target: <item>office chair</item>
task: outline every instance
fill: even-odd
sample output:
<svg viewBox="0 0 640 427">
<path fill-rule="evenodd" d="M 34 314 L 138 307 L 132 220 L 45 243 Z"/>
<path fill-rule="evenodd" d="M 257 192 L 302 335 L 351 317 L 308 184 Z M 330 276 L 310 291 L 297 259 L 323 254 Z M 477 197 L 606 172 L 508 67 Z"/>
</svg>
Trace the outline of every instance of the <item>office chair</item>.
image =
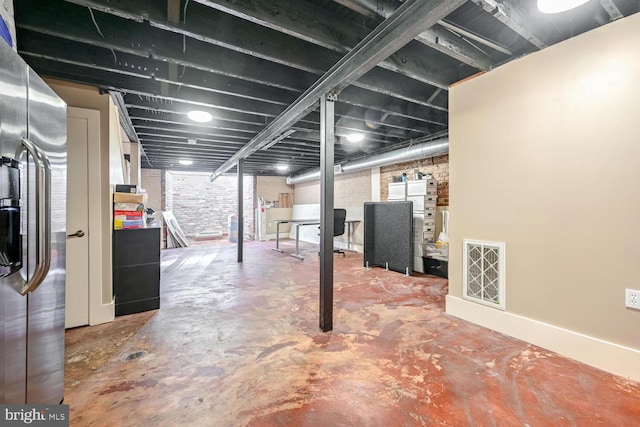
<svg viewBox="0 0 640 427">
<path fill-rule="evenodd" d="M 334 231 L 333 236 L 335 237 L 343 235 L 345 231 L 346 209 L 334 209 Z M 341 253 L 343 256 L 347 256 L 343 250 L 334 248 L 333 253 Z"/>
<path fill-rule="evenodd" d="M 345 230 L 346 210 L 344 209 L 334 209 L 334 231 L 333 236 L 335 237 L 340 236 L 344 234 Z M 334 248 L 333 251 L 335 253 L 340 253 L 344 256 L 347 256 L 343 250 Z M 318 226 L 318 231 L 320 228 Z M 320 255 L 320 252 L 317 253 Z"/>
</svg>

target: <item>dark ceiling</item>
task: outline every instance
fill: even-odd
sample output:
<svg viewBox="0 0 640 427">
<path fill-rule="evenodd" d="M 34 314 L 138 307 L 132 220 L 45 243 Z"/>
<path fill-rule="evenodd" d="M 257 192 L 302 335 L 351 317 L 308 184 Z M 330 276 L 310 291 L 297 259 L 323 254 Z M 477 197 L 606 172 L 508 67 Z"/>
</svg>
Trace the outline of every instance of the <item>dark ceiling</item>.
<svg viewBox="0 0 640 427">
<path fill-rule="evenodd" d="M 402 4 L 394 0 L 14 0 L 18 51 L 40 75 L 96 86 L 112 93 L 129 115 L 124 127 L 130 139 L 143 145 L 145 167 L 215 172 L 238 151 L 261 137 L 259 133 Z M 448 85 L 640 10 L 639 0 L 595 0 L 568 12 L 548 16 L 537 11 L 535 0 L 470 0 L 443 16 L 432 17 L 436 25 L 425 25 L 421 34 L 341 91 L 335 104 L 336 124 L 335 158 L 337 163 L 448 135 Z M 292 175 L 320 165 L 319 132 L 320 114 L 317 108 L 296 121 L 270 148 L 253 151 L 245 160 L 245 174 Z M 193 108 L 211 113 L 214 120 L 200 126 L 185 116 Z M 366 136 L 361 142 L 347 142 L 346 134 L 361 132 Z M 435 11 L 449 0 L 423 0 Z M 189 168 L 178 164 L 181 158 L 194 160 Z M 289 165 L 289 171 L 277 171 L 277 164 Z"/>
</svg>

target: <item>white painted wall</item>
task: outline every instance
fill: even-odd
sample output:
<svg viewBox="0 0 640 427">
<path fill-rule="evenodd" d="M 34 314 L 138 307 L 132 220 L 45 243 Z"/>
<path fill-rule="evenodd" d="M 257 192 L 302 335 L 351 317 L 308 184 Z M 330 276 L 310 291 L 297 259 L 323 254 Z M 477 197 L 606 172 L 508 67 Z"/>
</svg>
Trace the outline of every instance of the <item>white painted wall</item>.
<svg viewBox="0 0 640 427">
<path fill-rule="evenodd" d="M 100 297 L 90 305 L 89 321 L 91 325 L 112 321 L 114 317 L 111 250 L 112 234 L 112 184 L 124 182 L 124 167 L 123 159 L 119 158 L 117 153 L 122 151 L 116 109 L 109 95 L 100 94 L 97 88 L 49 79 L 44 79 L 48 84 L 69 106 L 99 111 L 100 121 L 99 141 L 91 141 L 89 149 L 89 166 L 90 176 L 89 191 L 98 196 L 96 202 L 90 204 L 90 233 L 100 233 L 100 238 L 92 241 L 97 245 L 93 247 L 90 259 L 97 259 L 96 265 L 90 265 L 92 273 L 96 275 L 96 280 L 99 284 L 99 288 L 96 292 Z M 111 121 L 115 119 L 115 126 Z"/>
<path fill-rule="evenodd" d="M 334 208 L 345 208 L 347 211 L 347 219 L 354 219 L 363 220 L 364 207 L 364 203 L 372 201 L 372 172 L 368 169 L 360 171 L 335 175 L 334 182 Z M 294 185 L 295 191 L 294 197 L 296 205 L 311 205 L 320 203 L 320 180 L 314 180 Z M 354 227 L 354 233 L 352 237 L 352 241 L 355 245 L 354 250 L 362 251 L 364 226 L 362 222 Z M 336 246 L 340 246 L 340 243 L 346 243 L 347 239 L 347 232 L 342 236 L 336 238 Z"/>
</svg>

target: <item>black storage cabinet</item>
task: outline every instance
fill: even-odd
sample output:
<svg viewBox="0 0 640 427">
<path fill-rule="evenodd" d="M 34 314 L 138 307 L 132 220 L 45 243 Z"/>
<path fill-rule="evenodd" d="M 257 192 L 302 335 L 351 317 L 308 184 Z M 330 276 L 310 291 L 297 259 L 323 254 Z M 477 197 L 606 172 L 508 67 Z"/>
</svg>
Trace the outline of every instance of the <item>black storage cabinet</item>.
<svg viewBox="0 0 640 427">
<path fill-rule="evenodd" d="M 160 228 L 141 228 L 133 229 L 114 230 L 113 247 L 113 278 L 115 302 L 115 316 L 131 314 L 160 308 Z"/>
<path fill-rule="evenodd" d="M 424 273 L 434 275 L 445 278 L 448 278 L 448 261 L 427 257 L 423 257 L 423 261 Z"/>
</svg>

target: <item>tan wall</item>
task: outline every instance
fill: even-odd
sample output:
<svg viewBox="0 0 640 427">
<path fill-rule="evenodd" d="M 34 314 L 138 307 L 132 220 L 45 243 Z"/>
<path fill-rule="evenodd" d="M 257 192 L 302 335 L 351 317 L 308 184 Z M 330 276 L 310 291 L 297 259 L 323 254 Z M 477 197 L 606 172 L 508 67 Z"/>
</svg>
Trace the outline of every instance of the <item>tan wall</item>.
<svg viewBox="0 0 640 427">
<path fill-rule="evenodd" d="M 640 14 L 636 14 L 503 66 L 452 88 L 450 92 L 450 174 L 451 178 L 449 292 L 454 297 L 462 296 L 462 238 L 506 242 L 506 311 L 634 349 L 640 349 L 640 312 L 624 307 L 625 287 L 640 289 L 638 270 L 638 243 L 640 239 L 640 138 Z"/>
</svg>

